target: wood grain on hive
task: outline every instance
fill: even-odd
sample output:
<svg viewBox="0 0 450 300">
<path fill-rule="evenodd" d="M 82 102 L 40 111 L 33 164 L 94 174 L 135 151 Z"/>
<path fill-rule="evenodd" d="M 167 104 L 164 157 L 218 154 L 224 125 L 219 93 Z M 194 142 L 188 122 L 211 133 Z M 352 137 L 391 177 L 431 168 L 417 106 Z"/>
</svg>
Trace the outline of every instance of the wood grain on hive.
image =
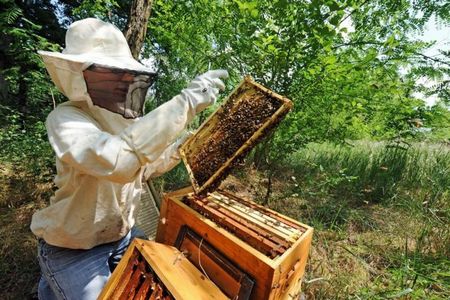
<svg viewBox="0 0 450 300">
<path fill-rule="evenodd" d="M 189 300 L 230 299 L 222 293 L 218 287 L 207 278 L 193 265 L 186 258 L 183 254 L 174 247 L 140 239 L 134 239 L 125 253 L 99 297 L 100 300 L 130 299 L 162 299 L 166 300 L 177 299 Z"/>
<path fill-rule="evenodd" d="M 292 107 L 292 102 L 288 99 L 279 95 L 255 82 L 250 77 L 246 77 L 226 99 L 223 105 L 210 116 L 201 126 L 194 135 L 187 140 L 180 148 L 180 153 L 189 173 L 195 193 L 200 194 L 214 190 L 235 165 L 253 148 L 260 139 L 267 135 L 270 130 L 279 123 Z"/>
<path fill-rule="evenodd" d="M 218 191 L 209 194 L 203 198 L 192 193 L 192 188 L 186 188 L 165 195 L 161 210 L 161 219 L 158 228 L 156 241 L 175 246 L 180 232 L 186 226 L 201 237 L 204 241 L 222 253 L 235 265 L 255 281 L 249 299 L 297 299 L 309 251 L 313 231 L 311 227 L 243 198 L 237 197 L 227 191 Z M 213 276 L 208 276 L 217 284 L 218 278 Z"/>
<path fill-rule="evenodd" d="M 213 247 L 193 230 L 187 226 L 183 226 L 179 232 L 175 244 L 176 248 L 180 250 L 188 259 L 192 263 L 217 285 L 225 295 L 231 299 L 247 300 L 250 296 L 254 283 L 253 279 L 234 264 L 223 254 L 218 250 Z"/>
</svg>

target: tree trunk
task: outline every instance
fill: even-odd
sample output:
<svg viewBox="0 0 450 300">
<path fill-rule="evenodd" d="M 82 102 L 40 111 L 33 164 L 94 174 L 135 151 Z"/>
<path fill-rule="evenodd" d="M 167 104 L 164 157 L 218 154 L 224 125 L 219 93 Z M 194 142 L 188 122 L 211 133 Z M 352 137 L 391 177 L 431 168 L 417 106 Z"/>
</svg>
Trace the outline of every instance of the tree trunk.
<svg viewBox="0 0 450 300">
<path fill-rule="evenodd" d="M 154 0 L 133 0 L 126 28 L 124 33 L 132 54 L 135 59 L 138 59 L 142 47 L 146 36 L 147 26 L 150 15 L 151 8 Z"/>
<path fill-rule="evenodd" d="M 124 31 L 124 34 L 132 54 L 135 59 L 138 59 L 142 47 L 144 43 L 147 30 L 148 22 L 153 2 L 153 0 L 133 0 L 131 7 L 127 25 Z M 151 179 L 146 182 L 149 187 L 149 191 L 152 195 L 156 205 L 159 209 L 161 201 L 161 195 L 156 190 Z"/>
</svg>

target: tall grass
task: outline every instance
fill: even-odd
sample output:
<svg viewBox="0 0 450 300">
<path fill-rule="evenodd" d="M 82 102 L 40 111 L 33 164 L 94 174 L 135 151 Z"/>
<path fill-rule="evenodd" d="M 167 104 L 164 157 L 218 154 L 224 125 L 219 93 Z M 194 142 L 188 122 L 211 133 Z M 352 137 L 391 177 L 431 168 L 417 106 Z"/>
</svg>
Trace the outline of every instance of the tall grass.
<svg viewBox="0 0 450 300">
<path fill-rule="evenodd" d="M 326 184 L 330 191 L 347 197 L 361 199 L 372 202 L 384 202 L 394 200 L 399 196 L 412 198 L 419 200 L 428 205 L 433 205 L 445 199 L 449 200 L 450 178 L 450 147 L 446 145 L 436 145 L 416 144 L 406 148 L 394 146 L 384 143 L 360 142 L 352 146 L 336 145 L 327 143 L 319 144 L 311 144 L 289 157 L 288 165 L 295 170 L 296 174 L 303 178 L 316 178 L 320 186 L 322 178 L 329 180 Z"/>
<path fill-rule="evenodd" d="M 396 298 L 403 299 L 447 299 L 450 294 L 450 277 L 448 271 L 450 252 L 450 145 L 413 144 L 401 147 L 379 142 L 358 142 L 351 146 L 330 144 L 311 144 L 289 156 L 281 171 L 283 182 L 288 183 L 284 187 L 284 192 L 269 203 L 273 208 L 303 220 L 316 228 L 315 246 L 327 253 L 316 262 L 312 255 L 310 276 L 329 278 L 329 282 L 318 287 L 311 287 L 313 294 L 328 288 L 326 299 L 341 288 L 336 282 L 348 280 L 347 286 L 353 291 L 344 296 L 335 298 L 376 299 Z M 335 253 L 339 247 L 352 247 L 350 251 L 359 260 L 370 261 L 377 275 L 367 279 L 352 277 L 352 271 L 339 264 L 342 258 L 335 262 L 330 253 Z M 331 261 L 340 267 L 335 269 L 329 264 L 327 271 L 318 271 L 322 260 Z M 346 245 L 350 239 L 351 246 Z"/>
</svg>

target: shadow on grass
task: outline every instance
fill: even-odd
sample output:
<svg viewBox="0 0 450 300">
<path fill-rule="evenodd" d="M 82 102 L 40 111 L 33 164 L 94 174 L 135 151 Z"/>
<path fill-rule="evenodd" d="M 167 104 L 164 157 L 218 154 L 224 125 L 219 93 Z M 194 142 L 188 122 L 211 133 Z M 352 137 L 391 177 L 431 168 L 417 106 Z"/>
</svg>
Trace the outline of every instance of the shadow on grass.
<svg viewBox="0 0 450 300">
<path fill-rule="evenodd" d="M 0 165 L 1 170 L 0 185 L 1 192 L 0 201 L 0 239 L 2 242 L 0 248 L 0 286 L 2 287 L 0 291 L 0 299 L 35 299 L 36 286 L 40 275 L 39 266 L 37 260 L 37 240 L 29 228 L 32 214 L 38 209 L 44 206 L 52 191 L 52 184 L 47 182 L 38 182 L 38 177 L 29 175 L 25 172 L 16 170 L 10 166 L 4 165 Z"/>
</svg>

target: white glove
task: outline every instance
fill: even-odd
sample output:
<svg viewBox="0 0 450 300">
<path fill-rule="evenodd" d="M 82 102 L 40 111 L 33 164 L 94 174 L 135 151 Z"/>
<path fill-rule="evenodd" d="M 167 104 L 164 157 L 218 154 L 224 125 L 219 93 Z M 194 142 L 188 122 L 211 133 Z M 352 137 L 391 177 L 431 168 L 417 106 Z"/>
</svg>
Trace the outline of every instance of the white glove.
<svg viewBox="0 0 450 300">
<path fill-rule="evenodd" d="M 189 103 L 190 107 L 197 113 L 202 111 L 210 105 L 215 103 L 220 90 L 222 91 L 225 90 L 225 85 L 220 78 L 224 79 L 228 78 L 228 72 L 225 70 L 211 70 L 195 78 L 182 93 L 185 98 Z"/>
</svg>

